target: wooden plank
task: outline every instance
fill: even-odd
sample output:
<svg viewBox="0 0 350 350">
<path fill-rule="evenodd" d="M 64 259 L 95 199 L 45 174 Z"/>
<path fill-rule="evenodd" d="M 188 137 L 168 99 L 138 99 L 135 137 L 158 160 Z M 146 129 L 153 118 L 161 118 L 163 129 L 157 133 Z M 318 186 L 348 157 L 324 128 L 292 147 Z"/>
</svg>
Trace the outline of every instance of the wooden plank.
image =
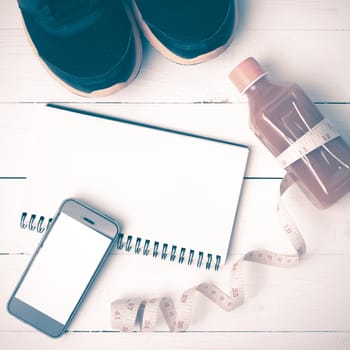
<svg viewBox="0 0 350 350">
<path fill-rule="evenodd" d="M 251 332 L 256 331 L 273 332 L 348 332 L 350 319 L 350 302 L 348 296 L 350 292 L 349 273 L 350 254 L 310 254 L 297 267 L 285 269 L 247 263 L 245 267 L 245 304 L 231 312 L 223 311 L 202 296 L 198 294 L 195 300 L 189 331 L 204 332 Z M 216 283 L 223 291 L 228 292 L 228 283 L 229 265 L 219 272 L 210 272 L 188 268 L 169 262 L 159 263 L 148 257 L 123 255 L 111 257 L 95 284 L 70 328 L 71 331 L 110 331 L 110 303 L 116 299 L 139 298 L 145 299 L 162 296 L 172 297 L 177 308 L 183 291 L 199 283 L 206 282 Z M 0 294 L 1 312 L 0 331 L 31 331 L 30 327 L 6 313 L 5 305 L 30 256 L 16 255 L 0 256 L 0 275 L 3 282 Z M 163 319 L 159 317 L 156 330 L 163 331 L 168 330 Z M 235 255 L 230 262 L 237 260 Z"/>
<path fill-rule="evenodd" d="M 247 104 L 159 104 L 155 103 L 151 104 L 104 104 L 87 103 L 83 104 L 71 104 L 70 107 L 149 124 L 195 134 L 247 145 L 251 152 L 246 177 L 282 177 L 284 173 L 273 157 L 255 136 L 248 127 L 249 113 Z M 32 118 L 45 118 L 46 108 L 36 104 L 9 104 L 1 104 L 1 111 L 0 122 L 2 133 L 0 141 L 0 151 L 3 161 L 3 165 L 0 176 L 25 176 L 26 170 L 29 164 L 40 158 L 40 154 L 33 154 L 31 147 L 32 140 L 50 130 L 31 131 Z M 339 105 L 322 105 L 317 106 L 325 116 L 339 131 L 350 144 L 350 126 L 348 120 L 350 109 L 349 104 Z M 11 159 L 15 156 L 19 157 L 16 162 Z"/>
<path fill-rule="evenodd" d="M 69 334 L 58 340 L 53 340 L 38 333 L 29 333 L 5 332 L 1 334 L 2 344 L 6 344 L 6 350 L 15 350 L 21 346 L 41 350 L 72 349 L 83 348 L 86 350 L 94 350 L 101 347 L 107 350 L 113 350 L 117 347 L 123 348 L 151 350 L 162 349 L 176 350 L 180 348 L 186 350 L 195 348 L 201 350 L 222 349 L 231 349 L 237 345 L 242 350 L 256 349 L 258 343 L 261 350 L 277 349 L 282 345 L 285 350 L 293 350 L 297 348 L 328 350 L 332 349 L 341 350 L 347 350 L 349 347 L 349 333 L 238 333 L 216 333 L 212 334 L 194 333 L 173 334 L 163 333 L 138 334 L 108 333 Z"/>
<path fill-rule="evenodd" d="M 289 251 L 289 245 L 284 236 L 280 234 L 280 227 L 276 217 L 276 207 L 278 198 L 279 184 L 280 180 L 247 180 L 244 185 L 234 231 L 234 243 L 232 243 L 236 254 L 244 253 L 248 249 L 256 248 L 257 244 L 261 248 L 279 248 Z M 22 203 L 26 201 L 26 197 L 34 190 L 27 188 L 24 180 L 17 183 L 13 181 L 2 181 L 0 184 L 0 191 L 3 202 L 10 205 L 3 205 L 2 222 L 2 229 L 0 237 L 0 253 L 32 253 L 42 237 L 37 231 L 24 230 L 20 228 L 20 221 L 22 210 L 26 210 L 29 215 L 34 214 L 38 217 L 47 213 L 39 213 L 35 212 L 30 208 L 24 208 Z M 348 245 L 336 245 L 334 249 L 339 249 L 349 251 Z M 344 243 L 346 242 L 346 237 L 343 237 Z M 122 217 L 116 219 L 122 221 Z M 171 244 L 173 242 L 163 242 Z"/>
<path fill-rule="evenodd" d="M 247 172 L 247 177 L 266 176 L 282 176 L 283 172 L 273 158 L 260 143 L 250 130 L 248 126 L 248 109 L 246 104 L 170 104 L 93 104 L 70 105 L 71 107 L 98 113 L 162 127 L 243 144 L 249 146 L 252 152 Z M 32 145 L 34 139 L 42 133 L 49 133 L 51 130 L 32 130 L 33 120 L 39 120 L 47 117 L 48 109 L 42 105 L 32 104 L 7 104 L 1 106 L 2 115 L 0 117 L 1 128 L 3 136 L 0 140 L 0 153 L 3 159 L 2 176 L 28 175 L 26 170 L 33 161 L 43 156 L 39 150 L 37 155 Z M 335 106 L 334 111 L 340 110 L 339 117 L 342 117 L 342 107 Z M 37 169 L 39 172 L 40 164 Z"/>
<path fill-rule="evenodd" d="M 308 0 L 304 1 L 300 0 L 286 0 L 282 1 L 276 0 L 265 0 L 261 1 L 247 0 L 239 0 L 239 9 L 241 13 L 241 24 L 243 28 L 261 30 L 295 30 L 348 30 L 350 21 L 350 9 L 349 2 L 345 0 L 338 0 L 330 2 L 319 0 L 312 1 Z"/>
<path fill-rule="evenodd" d="M 108 97 L 90 100 L 94 102 L 228 102 L 243 102 L 244 98 L 238 94 L 228 79 L 229 72 L 243 59 L 253 54 L 271 73 L 271 77 L 283 81 L 298 82 L 315 102 L 350 102 L 350 94 L 346 71 L 350 57 L 348 46 L 350 39 L 350 31 L 267 31 L 245 30 L 240 32 L 229 48 L 218 58 L 199 65 L 191 66 L 184 66 L 173 63 L 163 57 L 151 48 L 147 49 L 139 75 L 127 88 Z M 67 91 L 49 76 L 32 52 L 25 38 L 22 30 L 0 30 L 0 83 L 4 88 L 0 97 L 0 102 L 81 102 L 86 100 Z M 327 65 L 320 58 L 326 57 Z"/>
<path fill-rule="evenodd" d="M 298 30 L 302 29 L 315 30 L 348 30 L 350 27 L 350 6 L 348 0 L 334 0 L 330 2 L 322 0 L 307 1 L 299 0 L 286 0 L 282 1 L 276 0 L 239 0 L 238 5 L 240 27 L 247 29 L 266 30 Z M 21 27 L 21 21 L 16 1 L 8 0 L 2 0 L 0 4 L 0 15 L 1 13 L 0 29 L 17 29 Z"/>
<path fill-rule="evenodd" d="M 239 208 L 234 226 L 233 237 L 230 250 L 231 254 L 243 254 L 252 249 L 271 249 L 286 253 L 293 252 L 288 241 L 281 229 L 276 212 L 277 203 L 279 196 L 279 180 L 247 180 L 244 185 Z M 346 197 L 329 209 L 322 211 L 313 207 L 299 190 L 293 188 L 286 197 L 286 204 L 305 237 L 311 253 L 320 254 L 350 254 L 350 250 L 348 242 L 348 227 L 350 223 L 347 213 L 350 206 L 350 196 Z M 11 189 L 7 192 L 1 191 L 11 204 L 3 208 L 2 232 L 0 238 L 1 253 L 23 253 L 32 254 L 42 235 L 36 232 L 20 229 L 19 223 L 22 209 L 21 203 L 24 197 L 14 190 Z M 31 213 L 29 207 L 27 212 Z M 43 213 L 34 213 L 40 215 Z M 123 220 L 117 217 L 116 219 Z"/>
<path fill-rule="evenodd" d="M 350 336 L 349 332 L 341 333 L 307 333 L 309 332 L 277 333 L 264 332 L 252 333 L 187 333 L 177 334 L 161 333 L 139 334 L 113 333 L 74 333 L 66 335 L 62 338 L 53 340 L 38 333 L 30 332 L 2 332 L 0 336 L 3 345 L 6 345 L 6 350 L 16 350 L 20 347 L 26 347 L 32 349 L 45 350 L 77 349 L 82 348 L 86 350 L 94 350 L 102 347 L 106 350 L 113 350 L 117 347 L 121 348 L 151 350 L 163 349 L 176 350 L 180 349 L 187 350 L 191 350 L 195 348 L 199 350 L 226 349 L 230 349 L 237 347 L 242 350 L 247 350 L 256 349 L 258 343 L 261 350 L 277 349 L 282 346 L 286 350 L 295 350 L 296 348 L 307 349 L 332 350 L 349 350 Z"/>
</svg>

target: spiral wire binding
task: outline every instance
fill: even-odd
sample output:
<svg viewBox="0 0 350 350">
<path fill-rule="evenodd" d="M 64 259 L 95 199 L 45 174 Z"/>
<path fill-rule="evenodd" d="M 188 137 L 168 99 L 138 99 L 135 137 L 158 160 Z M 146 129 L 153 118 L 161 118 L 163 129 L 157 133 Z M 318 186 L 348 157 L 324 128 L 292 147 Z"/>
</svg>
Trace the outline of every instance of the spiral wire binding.
<svg viewBox="0 0 350 350">
<path fill-rule="evenodd" d="M 134 240 L 132 235 L 125 236 L 124 234 L 120 234 L 117 239 L 116 245 L 118 250 L 124 250 L 127 252 L 133 252 L 136 254 L 141 254 L 147 256 L 152 252 L 152 256 L 156 259 L 159 255 L 162 260 L 168 259 L 172 262 L 176 262 L 180 264 L 185 263 L 186 257 L 186 248 L 180 247 L 173 245 L 169 246 L 166 242 L 162 244 L 156 241 L 153 242 L 153 247 L 151 247 L 151 243 L 149 239 L 144 240 L 144 244 L 142 244 L 143 240 L 142 238 L 138 237 Z M 221 259 L 220 255 L 212 256 L 214 255 L 209 253 L 205 256 L 204 252 L 200 251 L 197 253 L 192 249 L 190 249 L 187 259 L 187 265 L 191 265 L 195 264 L 199 268 L 203 266 L 208 270 L 214 267 L 215 271 L 219 270 Z M 133 241 L 135 241 L 135 245 L 133 246 Z"/>
<path fill-rule="evenodd" d="M 31 231 L 36 231 L 39 233 L 44 233 L 49 227 L 53 219 L 51 218 L 48 219 L 46 226 L 44 225 L 45 217 L 41 215 L 37 221 L 37 224 L 35 224 L 37 218 L 37 214 L 31 214 L 31 215 L 26 212 L 23 212 L 21 216 L 20 222 L 20 226 L 23 230 L 27 228 Z M 29 218 L 28 223 L 26 223 L 26 220 L 28 216 Z"/>
<path fill-rule="evenodd" d="M 197 253 L 192 249 L 190 249 L 186 260 L 186 252 L 188 249 L 174 245 L 169 246 L 166 242 L 162 244 L 157 241 L 153 242 L 153 250 L 149 239 L 145 239 L 143 244 L 143 238 L 138 237 L 134 240 L 132 235 L 126 236 L 122 233 L 117 236 L 116 247 L 119 250 L 124 250 L 129 253 L 133 252 L 140 255 L 148 256 L 152 253 L 153 258 L 159 257 L 163 260 L 169 259 L 172 262 L 176 262 L 182 265 L 187 259 L 187 265 L 190 266 L 195 264 L 197 268 L 201 268 L 203 265 L 208 271 L 213 266 L 215 271 L 219 270 L 221 259 L 221 255 L 212 256 L 214 255 L 209 253 L 205 256 L 204 252 L 200 251 Z M 39 233 L 44 233 L 49 227 L 53 219 L 52 217 L 48 219 L 45 226 L 45 217 L 34 214 L 28 214 L 27 212 L 23 212 L 20 221 L 20 227 L 23 229 L 28 229 L 31 231 L 35 231 Z M 136 243 L 133 245 L 133 240 Z"/>
</svg>

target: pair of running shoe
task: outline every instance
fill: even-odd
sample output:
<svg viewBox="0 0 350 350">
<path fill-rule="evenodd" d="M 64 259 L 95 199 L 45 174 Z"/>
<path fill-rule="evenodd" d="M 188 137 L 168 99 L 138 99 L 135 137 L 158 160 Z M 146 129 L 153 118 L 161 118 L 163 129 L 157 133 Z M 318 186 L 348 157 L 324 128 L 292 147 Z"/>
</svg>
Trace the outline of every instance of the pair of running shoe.
<svg viewBox="0 0 350 350">
<path fill-rule="evenodd" d="M 28 40 L 45 68 L 68 89 L 76 94 L 88 97 L 95 97 L 107 95 L 116 92 L 136 78 L 142 62 L 142 35 L 163 55 L 169 59 L 180 64 L 197 64 L 215 57 L 225 50 L 232 38 L 237 19 L 237 9 L 236 0 L 70 0 L 18 0 Z"/>
</svg>

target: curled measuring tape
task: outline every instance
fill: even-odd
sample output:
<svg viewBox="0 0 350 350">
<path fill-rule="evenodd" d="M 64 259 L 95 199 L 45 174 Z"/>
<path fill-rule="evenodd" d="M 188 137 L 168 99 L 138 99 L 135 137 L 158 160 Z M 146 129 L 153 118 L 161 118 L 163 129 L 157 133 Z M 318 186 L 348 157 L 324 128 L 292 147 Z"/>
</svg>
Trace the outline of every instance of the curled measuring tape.
<svg viewBox="0 0 350 350">
<path fill-rule="evenodd" d="M 282 195 L 278 204 L 278 215 L 284 231 L 295 249 L 296 253 L 291 255 L 285 255 L 263 250 L 250 251 L 232 265 L 229 276 L 229 293 L 226 293 L 213 284 L 207 283 L 202 283 L 187 290 L 182 294 L 180 303 L 177 310 L 172 299 L 167 297 L 150 299 L 149 300 L 135 299 L 115 300 L 111 305 L 111 322 L 112 328 L 127 332 L 134 331 L 139 323 L 141 331 L 154 331 L 158 317 L 159 312 L 161 312 L 166 323 L 171 331 L 184 331 L 188 329 L 190 323 L 194 298 L 196 293 L 201 293 L 225 311 L 231 311 L 244 303 L 244 276 L 243 269 L 244 261 L 248 261 L 258 263 L 282 267 L 288 267 L 296 265 L 299 261 L 301 257 L 306 251 L 306 246 L 298 228 L 293 222 L 287 211 L 283 202 L 283 193 L 289 186 L 289 179 L 285 178 L 281 184 Z"/>
<path fill-rule="evenodd" d="M 296 266 L 306 251 L 306 245 L 299 229 L 293 220 L 284 202 L 284 193 L 294 183 L 287 173 L 280 185 L 280 196 L 277 208 L 278 217 L 284 233 L 286 234 L 296 253 L 290 255 L 277 253 L 264 250 L 255 250 L 247 253 L 232 265 L 229 276 L 229 293 L 225 293 L 215 285 L 210 283 L 202 283 L 183 292 L 180 304 L 176 310 L 172 299 L 165 297 L 146 300 L 140 299 L 133 299 L 117 300 L 111 303 L 111 327 L 125 332 L 135 331 L 138 326 L 141 331 L 154 331 L 158 317 L 160 311 L 168 326 L 171 331 L 186 331 L 190 325 L 193 303 L 196 293 L 201 293 L 225 311 L 231 311 L 244 303 L 244 281 L 243 264 L 247 261 L 281 267 L 287 267 Z M 301 139 L 286 149 L 278 158 L 281 164 L 286 167 L 318 147 L 339 136 L 327 121 L 323 120 L 305 134 Z"/>
</svg>

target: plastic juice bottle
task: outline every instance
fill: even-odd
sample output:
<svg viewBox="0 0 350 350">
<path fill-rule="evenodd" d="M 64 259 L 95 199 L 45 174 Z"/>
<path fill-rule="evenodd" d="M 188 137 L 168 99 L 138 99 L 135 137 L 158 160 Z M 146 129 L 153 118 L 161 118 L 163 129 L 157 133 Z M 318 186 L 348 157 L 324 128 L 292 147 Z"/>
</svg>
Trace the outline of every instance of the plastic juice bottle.
<svg viewBox="0 0 350 350">
<path fill-rule="evenodd" d="M 247 95 L 250 112 L 250 127 L 258 137 L 271 152 L 276 157 L 293 144 L 305 134 L 317 124 L 324 119 L 322 115 L 300 87 L 294 84 L 284 85 L 277 84 L 268 80 L 267 74 L 254 58 L 249 57 L 238 65 L 230 74 L 230 78 L 238 90 Z M 299 186 L 317 208 L 327 208 L 350 191 L 350 148 L 339 135 L 293 162 L 285 168 L 289 175 Z"/>
</svg>

